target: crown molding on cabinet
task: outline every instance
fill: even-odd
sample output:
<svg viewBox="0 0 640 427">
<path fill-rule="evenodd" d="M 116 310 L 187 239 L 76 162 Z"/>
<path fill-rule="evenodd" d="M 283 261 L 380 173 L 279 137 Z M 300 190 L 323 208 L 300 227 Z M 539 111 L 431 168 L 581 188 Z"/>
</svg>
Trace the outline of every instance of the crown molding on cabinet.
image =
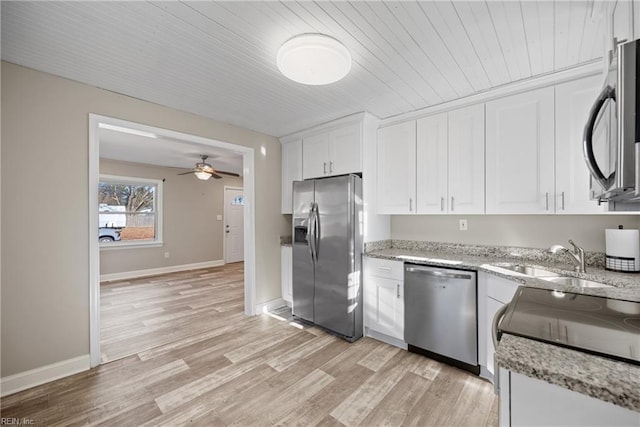
<svg viewBox="0 0 640 427">
<path fill-rule="evenodd" d="M 279 138 L 281 144 L 289 143 L 307 137 L 340 128 L 348 124 L 360 122 L 363 123 L 369 123 L 373 122 L 378 123 L 380 119 L 368 112 L 359 112 L 328 122 L 292 133 Z"/>
<path fill-rule="evenodd" d="M 507 84 L 468 96 L 451 101 L 391 117 L 380 120 L 380 127 L 384 127 L 403 122 L 475 104 L 482 103 L 507 96 L 562 83 L 573 80 L 603 73 L 603 62 L 601 58 L 579 66 Z"/>
</svg>

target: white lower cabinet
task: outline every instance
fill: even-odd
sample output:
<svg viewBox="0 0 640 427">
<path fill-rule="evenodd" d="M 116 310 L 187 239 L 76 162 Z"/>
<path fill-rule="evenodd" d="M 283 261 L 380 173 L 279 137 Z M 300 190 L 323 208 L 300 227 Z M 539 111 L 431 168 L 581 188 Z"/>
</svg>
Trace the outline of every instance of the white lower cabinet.
<svg viewBox="0 0 640 427">
<path fill-rule="evenodd" d="M 494 355 L 495 349 L 493 345 L 492 334 L 492 322 L 495 315 L 504 305 L 510 302 L 520 284 L 494 275 L 489 273 L 479 272 L 478 275 L 478 348 L 479 362 L 481 366 L 481 376 L 493 381 L 494 375 Z"/>
<path fill-rule="evenodd" d="M 282 297 L 290 306 L 292 303 L 292 246 L 281 246 L 281 285 Z"/>
<path fill-rule="evenodd" d="M 380 339 L 398 346 L 404 339 L 404 299 L 403 262 L 380 259 L 364 258 L 364 317 L 365 335 Z M 385 340 L 386 336 L 392 340 Z"/>
<path fill-rule="evenodd" d="M 501 384 L 500 391 L 500 426 L 636 426 L 640 425 L 640 413 L 604 401 L 587 395 L 569 390 L 560 386 L 512 372 L 501 368 L 500 373 Z"/>
</svg>

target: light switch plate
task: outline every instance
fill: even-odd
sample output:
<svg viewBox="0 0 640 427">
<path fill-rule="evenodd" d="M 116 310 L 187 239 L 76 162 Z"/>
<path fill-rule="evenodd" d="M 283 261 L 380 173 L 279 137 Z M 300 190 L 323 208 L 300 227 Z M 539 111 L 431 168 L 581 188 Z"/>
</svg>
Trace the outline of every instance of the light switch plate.
<svg viewBox="0 0 640 427">
<path fill-rule="evenodd" d="M 215 218 L 219 221 L 222 221 L 223 217 L 222 215 L 217 215 L 217 218 Z"/>
<path fill-rule="evenodd" d="M 459 230 L 462 231 L 467 231 L 468 229 L 467 221 L 466 219 L 463 219 L 459 220 Z"/>
</svg>

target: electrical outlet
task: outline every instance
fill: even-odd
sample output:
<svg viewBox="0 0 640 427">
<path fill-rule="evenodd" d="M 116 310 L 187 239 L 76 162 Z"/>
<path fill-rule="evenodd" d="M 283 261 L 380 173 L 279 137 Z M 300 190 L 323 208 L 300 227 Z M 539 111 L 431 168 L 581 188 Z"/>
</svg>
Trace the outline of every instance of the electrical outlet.
<svg viewBox="0 0 640 427">
<path fill-rule="evenodd" d="M 459 230 L 462 231 L 467 231 L 468 229 L 467 221 L 466 219 L 463 219 L 459 220 Z"/>
<path fill-rule="evenodd" d="M 164 255 L 164 257 L 168 259 L 170 257 L 170 253 L 169 252 L 165 252 Z"/>
</svg>

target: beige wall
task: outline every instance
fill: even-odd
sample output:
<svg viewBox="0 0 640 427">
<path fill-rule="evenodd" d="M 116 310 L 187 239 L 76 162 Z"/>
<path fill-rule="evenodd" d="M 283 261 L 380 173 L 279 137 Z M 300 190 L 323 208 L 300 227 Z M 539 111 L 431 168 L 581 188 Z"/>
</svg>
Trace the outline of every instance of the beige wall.
<svg viewBox="0 0 640 427">
<path fill-rule="evenodd" d="M 224 214 L 224 186 L 243 187 L 242 178 L 232 177 L 223 175 L 223 179 L 202 181 L 191 175 L 178 177 L 177 173 L 185 171 L 180 169 L 102 159 L 100 159 L 100 173 L 104 174 L 165 180 L 163 184 L 163 237 L 164 245 L 160 247 L 103 249 L 100 254 L 100 275 L 212 261 L 224 260 L 223 245 L 224 234 L 223 221 L 217 221 L 215 216 Z M 169 252 L 169 258 L 164 257 L 165 252 Z"/>
<path fill-rule="evenodd" d="M 546 248 L 553 244 L 565 245 L 568 239 L 572 239 L 579 245 L 583 246 L 586 251 L 605 252 L 604 228 L 616 228 L 620 223 L 626 228 L 640 228 L 640 215 L 545 215 L 541 216 L 525 215 L 442 216 L 415 215 L 417 216 L 392 216 L 391 227 L 391 239 L 424 240 L 442 242 L 512 246 L 539 248 Z M 459 219 L 466 219 L 468 223 L 468 231 L 459 231 Z"/>
<path fill-rule="evenodd" d="M 280 264 L 279 235 L 287 232 L 286 223 L 280 212 L 280 144 L 276 138 L 195 115 L 182 112 L 29 69 L 3 62 L 1 95 L 2 123 L 1 191 L 2 195 L 2 299 L 1 330 L 2 336 L 1 373 L 3 377 L 89 353 L 88 114 L 95 113 L 255 148 L 256 250 L 256 296 L 259 303 L 280 297 Z"/>
</svg>

